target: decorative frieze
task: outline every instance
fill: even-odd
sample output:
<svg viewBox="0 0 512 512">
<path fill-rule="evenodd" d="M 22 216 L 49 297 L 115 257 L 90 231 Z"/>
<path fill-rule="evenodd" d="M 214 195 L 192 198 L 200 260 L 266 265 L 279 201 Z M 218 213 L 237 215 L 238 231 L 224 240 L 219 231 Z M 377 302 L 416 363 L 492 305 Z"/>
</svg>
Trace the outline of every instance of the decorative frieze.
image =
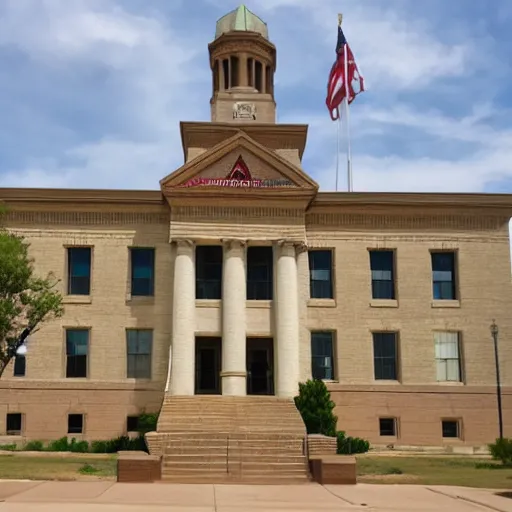
<svg viewBox="0 0 512 512">
<path fill-rule="evenodd" d="M 343 229 L 359 229 L 398 230 L 430 230 L 434 229 L 485 230 L 501 230 L 508 221 L 508 217 L 491 215 L 450 215 L 446 214 L 430 215 L 388 215 L 369 213 L 308 213 L 306 217 L 306 224 L 308 229 L 319 227 L 325 227 Z"/>
<path fill-rule="evenodd" d="M 105 226 L 116 225 L 164 224 L 168 223 L 170 218 L 169 213 L 159 212 L 98 212 L 90 211 L 86 212 L 74 211 L 8 211 L 5 215 L 5 220 L 7 224 L 54 225 L 73 225 L 77 226 L 92 225 L 103 225 Z"/>
<path fill-rule="evenodd" d="M 462 233 L 452 234 L 450 236 L 430 235 L 411 235 L 407 234 L 401 235 L 394 234 L 386 235 L 376 235 L 360 233 L 349 234 L 333 231 L 322 231 L 314 232 L 308 231 L 307 236 L 308 246 L 312 248 L 327 248 L 332 247 L 333 242 L 360 242 L 373 245 L 382 244 L 391 244 L 399 242 L 419 242 L 452 244 L 457 243 L 472 243 L 476 242 L 481 243 L 489 242 L 498 243 L 508 243 L 508 233 L 476 236 L 466 235 Z"/>
<path fill-rule="evenodd" d="M 278 218 L 283 219 L 294 219 L 304 222 L 305 213 L 304 209 L 298 208 L 255 207 L 228 207 L 213 205 L 206 205 L 202 206 L 172 206 L 171 221 L 206 220 L 219 219 L 226 220 L 226 219 L 235 220 L 261 219 L 264 223 L 266 219 Z"/>
</svg>

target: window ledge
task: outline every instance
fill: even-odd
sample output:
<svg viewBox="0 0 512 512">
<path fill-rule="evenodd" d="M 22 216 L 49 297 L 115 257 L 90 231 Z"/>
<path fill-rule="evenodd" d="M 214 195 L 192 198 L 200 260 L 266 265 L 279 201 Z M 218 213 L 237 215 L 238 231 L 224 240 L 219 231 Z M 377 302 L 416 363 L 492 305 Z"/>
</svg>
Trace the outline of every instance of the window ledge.
<svg viewBox="0 0 512 512">
<path fill-rule="evenodd" d="M 460 301 L 458 300 L 433 300 L 431 304 L 432 309 L 433 308 L 460 308 L 461 306 Z"/>
<path fill-rule="evenodd" d="M 399 385 L 403 384 L 399 381 L 397 380 L 386 380 L 374 379 L 374 384 L 379 385 Z"/>
<path fill-rule="evenodd" d="M 339 380 L 331 379 L 322 379 L 323 382 L 327 384 L 339 384 Z"/>
<path fill-rule="evenodd" d="M 63 297 L 63 304 L 91 304 L 92 302 L 92 297 L 89 295 L 67 295 Z"/>
<path fill-rule="evenodd" d="M 246 307 L 249 308 L 254 308 L 269 309 L 272 307 L 273 301 L 271 300 L 247 300 L 246 303 Z"/>
<path fill-rule="evenodd" d="M 126 303 L 129 303 L 133 305 L 137 304 L 146 305 L 150 305 L 154 304 L 155 300 L 155 296 L 137 296 L 127 295 L 126 299 Z"/>
<path fill-rule="evenodd" d="M 370 302 L 370 307 L 375 308 L 398 308 L 398 300 L 392 299 L 372 299 Z"/>
<path fill-rule="evenodd" d="M 195 304 L 197 308 L 220 308 L 221 306 L 221 300 L 219 299 L 195 299 Z"/>
<path fill-rule="evenodd" d="M 464 383 L 466 382 L 456 381 L 436 381 L 437 385 L 441 386 L 454 387 L 452 386 L 458 387 L 467 385 Z"/>
<path fill-rule="evenodd" d="M 335 299 L 308 299 L 307 305 L 308 307 L 329 308 L 336 308 L 337 304 Z"/>
</svg>

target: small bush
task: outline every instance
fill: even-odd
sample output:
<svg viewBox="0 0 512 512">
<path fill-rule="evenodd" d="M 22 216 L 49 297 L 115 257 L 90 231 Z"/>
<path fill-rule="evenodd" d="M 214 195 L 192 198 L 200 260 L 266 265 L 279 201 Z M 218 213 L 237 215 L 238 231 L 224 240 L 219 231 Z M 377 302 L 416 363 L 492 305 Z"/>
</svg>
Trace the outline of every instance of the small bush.
<svg viewBox="0 0 512 512">
<path fill-rule="evenodd" d="M 92 441 L 90 451 L 93 453 L 116 453 L 119 451 L 148 451 L 144 439 L 141 435 L 133 440 L 126 436 L 122 436 L 116 439 L 104 441 Z"/>
<path fill-rule="evenodd" d="M 141 436 L 149 432 L 156 431 L 159 413 L 144 413 L 139 416 L 138 421 L 138 426 L 137 430 Z"/>
<path fill-rule="evenodd" d="M 66 452 L 70 451 L 69 449 L 69 445 L 68 438 L 66 437 L 62 437 L 62 438 L 52 441 L 48 444 L 47 451 L 54 452 Z"/>
<path fill-rule="evenodd" d="M 75 453 L 87 453 L 89 450 L 89 443 L 86 441 L 78 441 L 74 438 L 73 437 L 70 444 L 69 442 L 69 451 Z"/>
<path fill-rule="evenodd" d="M 496 442 L 488 445 L 491 455 L 494 460 L 498 460 L 502 462 L 502 464 L 508 466 L 512 465 L 512 439 L 503 438 L 501 439 L 496 439 Z"/>
<path fill-rule="evenodd" d="M 44 450 L 44 443 L 41 441 L 37 440 L 33 440 L 26 443 L 23 447 L 23 451 L 39 452 Z"/>
<path fill-rule="evenodd" d="M 18 449 L 17 445 L 15 444 L 9 444 L 5 445 L 0 445 L 0 450 L 5 451 L 17 451 Z"/>
<path fill-rule="evenodd" d="M 99 469 L 89 464 L 84 464 L 79 470 L 80 473 L 83 474 L 89 475 L 91 474 L 95 474 L 99 472 Z"/>
<path fill-rule="evenodd" d="M 337 441 L 337 454 L 349 454 L 365 453 L 369 451 L 370 447 L 369 441 L 360 438 L 346 437 L 345 432 L 341 431 L 336 433 Z"/>
<path fill-rule="evenodd" d="M 305 383 L 299 383 L 299 395 L 295 397 L 295 404 L 301 415 L 306 427 L 308 434 L 322 434 L 328 436 L 336 436 L 337 417 L 333 412 L 335 405 L 331 399 L 330 394 L 324 382 L 320 380 L 309 380 Z"/>
</svg>

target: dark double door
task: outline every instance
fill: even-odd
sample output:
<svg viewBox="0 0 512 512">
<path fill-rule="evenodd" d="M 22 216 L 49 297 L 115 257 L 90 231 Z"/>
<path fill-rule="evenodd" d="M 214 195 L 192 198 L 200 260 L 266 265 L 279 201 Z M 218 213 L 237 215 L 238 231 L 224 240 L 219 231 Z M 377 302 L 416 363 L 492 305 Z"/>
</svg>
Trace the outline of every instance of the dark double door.
<svg viewBox="0 0 512 512">
<path fill-rule="evenodd" d="M 254 395 L 274 395 L 273 346 L 273 340 L 269 338 L 248 338 L 246 350 L 247 394 Z M 195 394 L 222 394 L 220 375 L 222 366 L 222 338 L 206 337 L 196 337 L 195 364 Z"/>
</svg>

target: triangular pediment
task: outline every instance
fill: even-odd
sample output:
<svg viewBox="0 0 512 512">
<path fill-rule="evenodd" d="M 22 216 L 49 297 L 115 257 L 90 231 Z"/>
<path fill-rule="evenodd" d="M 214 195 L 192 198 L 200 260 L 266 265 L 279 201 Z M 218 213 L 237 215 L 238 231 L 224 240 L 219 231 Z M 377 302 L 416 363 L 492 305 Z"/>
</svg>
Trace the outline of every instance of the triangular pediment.
<svg viewBox="0 0 512 512">
<path fill-rule="evenodd" d="M 300 193 L 309 192 L 314 195 L 318 189 L 318 185 L 301 169 L 281 156 L 275 151 L 267 148 L 255 141 L 242 131 L 199 155 L 165 178 L 160 181 L 162 191 L 166 194 L 193 193 L 197 191 L 205 192 L 209 190 L 217 192 L 222 189 L 229 193 L 243 188 L 246 194 L 253 190 L 273 192 L 283 191 Z"/>
</svg>

